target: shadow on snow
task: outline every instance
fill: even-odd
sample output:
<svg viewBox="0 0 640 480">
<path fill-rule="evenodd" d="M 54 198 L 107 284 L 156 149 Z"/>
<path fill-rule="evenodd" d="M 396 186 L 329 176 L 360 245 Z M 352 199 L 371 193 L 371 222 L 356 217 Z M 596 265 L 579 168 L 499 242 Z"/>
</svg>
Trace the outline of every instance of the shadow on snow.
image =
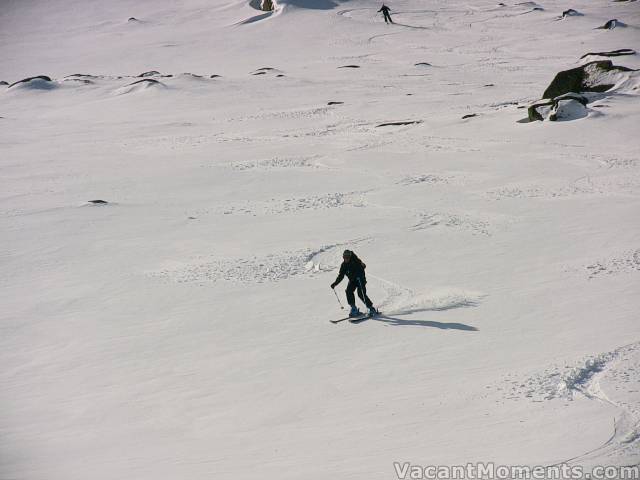
<svg viewBox="0 0 640 480">
<path fill-rule="evenodd" d="M 404 320 L 399 318 L 382 315 L 371 318 L 373 320 L 382 322 L 396 326 L 416 326 L 429 327 L 447 330 L 450 329 L 468 331 L 478 331 L 478 328 L 470 325 L 459 323 L 448 323 L 424 320 Z"/>
</svg>

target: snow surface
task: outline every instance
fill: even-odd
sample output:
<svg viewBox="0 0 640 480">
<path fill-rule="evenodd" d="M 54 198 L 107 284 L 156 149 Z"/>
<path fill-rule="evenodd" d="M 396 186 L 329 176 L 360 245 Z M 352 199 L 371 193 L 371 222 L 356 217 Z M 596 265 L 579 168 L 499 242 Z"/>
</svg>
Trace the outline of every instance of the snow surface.
<svg viewBox="0 0 640 480">
<path fill-rule="evenodd" d="M 640 104 L 637 76 L 620 78 L 621 90 L 602 94 L 577 115 L 560 122 L 520 122 L 557 73 L 580 65 L 584 53 L 640 47 L 639 3 L 547 1 L 499 4 L 490 1 L 396 0 L 389 3 L 396 25 L 385 25 L 375 1 L 281 0 L 274 12 L 261 12 L 246 1 L 205 0 L 15 1 L 0 2 L 0 80 L 10 83 L 42 74 L 53 78 L 0 87 L 0 214 L 2 234 L 0 293 L 0 479 L 393 479 L 393 461 L 425 465 L 493 461 L 509 465 L 635 465 L 640 463 Z M 385 314 L 359 324 L 329 322 L 343 315 L 330 288 L 344 248 L 352 248 L 367 264 L 369 295 Z M 640 69 L 638 54 L 612 58 L 614 64 Z M 595 29 L 614 17 L 626 28 Z M 572 6 L 583 15 L 557 19 Z"/>
</svg>

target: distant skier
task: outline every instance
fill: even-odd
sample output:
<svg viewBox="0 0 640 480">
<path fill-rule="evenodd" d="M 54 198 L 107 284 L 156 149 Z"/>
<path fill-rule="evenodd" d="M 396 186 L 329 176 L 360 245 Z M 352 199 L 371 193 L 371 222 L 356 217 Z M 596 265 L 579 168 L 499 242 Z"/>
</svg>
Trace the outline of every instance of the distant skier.
<svg viewBox="0 0 640 480">
<path fill-rule="evenodd" d="M 377 12 L 382 12 L 384 17 L 385 23 L 394 23 L 390 15 L 390 8 L 383 4 L 381 8 Z"/>
<path fill-rule="evenodd" d="M 356 317 L 362 315 L 355 303 L 354 291 L 357 290 L 359 298 L 364 302 L 369 310 L 369 315 L 374 315 L 378 312 L 374 307 L 372 302 L 366 294 L 366 280 L 365 271 L 366 265 L 357 257 L 355 253 L 347 249 L 343 253 L 343 262 L 340 268 L 339 273 L 334 283 L 330 284 L 333 290 L 343 279 L 346 275 L 349 280 L 346 290 L 347 301 L 351 308 L 349 315 L 351 317 Z"/>
</svg>

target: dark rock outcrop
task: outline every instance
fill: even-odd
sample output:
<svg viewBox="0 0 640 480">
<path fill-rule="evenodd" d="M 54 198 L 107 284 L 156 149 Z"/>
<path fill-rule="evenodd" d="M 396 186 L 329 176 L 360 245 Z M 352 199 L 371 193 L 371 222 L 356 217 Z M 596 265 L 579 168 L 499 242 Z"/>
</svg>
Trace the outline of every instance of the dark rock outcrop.
<svg viewBox="0 0 640 480">
<path fill-rule="evenodd" d="M 49 77 L 44 75 L 40 75 L 40 76 L 29 77 L 18 81 L 13 83 L 9 85 L 9 88 L 13 87 L 19 84 L 26 83 L 28 83 L 34 80 L 41 80 L 46 82 L 50 82 L 53 80 Z"/>
<path fill-rule="evenodd" d="M 612 19 L 608 21 L 603 25 L 599 27 L 596 27 L 596 29 L 602 29 L 611 30 L 619 26 L 625 26 L 625 24 L 616 19 Z"/>
<path fill-rule="evenodd" d="M 403 126 L 417 124 L 422 123 L 422 120 L 417 120 L 415 121 L 407 121 L 389 122 L 383 123 L 376 126 L 376 127 L 397 126 Z"/>
<path fill-rule="evenodd" d="M 345 66 L 340 66 L 337 68 L 352 68 L 357 69 L 355 68 L 360 68 L 360 66 L 358 65 L 343 65 Z"/>
<path fill-rule="evenodd" d="M 90 200 L 87 202 L 96 205 L 101 205 L 108 204 L 108 202 L 100 199 L 95 199 L 97 200 Z"/>
<path fill-rule="evenodd" d="M 546 119 L 551 121 L 555 121 L 561 119 L 571 119 L 580 118 L 586 115 L 586 106 L 588 102 L 587 98 L 581 95 L 574 93 L 568 93 L 552 99 L 544 99 L 536 102 L 528 107 L 528 117 L 529 121 L 542 121 Z M 581 107 L 576 106 L 580 103 Z"/>
<path fill-rule="evenodd" d="M 93 79 L 98 78 L 98 76 L 87 74 L 73 74 L 65 76 L 65 78 L 75 77 L 88 78 Z"/>
<path fill-rule="evenodd" d="M 142 78 L 144 77 L 157 76 L 161 75 L 160 72 L 156 71 L 147 71 L 149 72 L 144 72 L 136 76 Z"/>
<path fill-rule="evenodd" d="M 635 55 L 637 51 L 630 49 L 618 49 L 618 50 L 603 52 L 591 52 L 587 53 L 580 57 L 581 59 L 585 58 L 589 56 L 602 56 L 611 57 L 629 55 Z"/>
<path fill-rule="evenodd" d="M 0 85 L 9 85 L 9 83 L 5 81 L 0 81 Z"/>
<path fill-rule="evenodd" d="M 631 69 L 620 66 L 614 66 L 610 60 L 601 60 L 587 63 L 583 66 L 560 72 L 555 77 L 551 83 L 543 93 L 543 98 L 548 99 L 554 98 L 569 92 L 603 92 L 608 90 L 615 85 L 606 82 L 606 72 L 625 71 L 631 71 Z"/>
<path fill-rule="evenodd" d="M 420 66 L 433 66 L 430 63 L 426 62 L 420 62 L 413 65 L 417 67 Z"/>
<path fill-rule="evenodd" d="M 569 9 L 562 12 L 562 18 L 565 18 L 571 16 L 583 16 L 583 14 L 573 9 Z"/>
<path fill-rule="evenodd" d="M 128 22 L 136 22 L 140 21 L 138 19 L 134 17 L 130 17 L 128 20 Z"/>
<path fill-rule="evenodd" d="M 475 114 L 467 114 L 463 116 L 462 115 L 462 119 L 466 119 L 475 117 L 478 115 L 474 113 Z"/>
<path fill-rule="evenodd" d="M 217 78 L 221 77 L 221 75 L 214 74 L 209 76 L 211 77 L 209 78 Z"/>
<path fill-rule="evenodd" d="M 157 80 L 145 78 L 145 79 L 138 80 L 129 84 L 128 86 L 130 86 L 138 84 L 149 84 L 147 85 L 161 84 L 161 82 L 157 81 Z"/>
<path fill-rule="evenodd" d="M 67 82 L 74 82 L 85 85 L 93 84 L 94 82 L 88 79 L 84 78 L 80 78 L 70 77 L 71 78 L 66 78 L 62 81 Z"/>
<path fill-rule="evenodd" d="M 330 106 L 333 105 L 340 105 L 345 103 L 341 101 L 330 101 L 326 104 Z"/>
</svg>

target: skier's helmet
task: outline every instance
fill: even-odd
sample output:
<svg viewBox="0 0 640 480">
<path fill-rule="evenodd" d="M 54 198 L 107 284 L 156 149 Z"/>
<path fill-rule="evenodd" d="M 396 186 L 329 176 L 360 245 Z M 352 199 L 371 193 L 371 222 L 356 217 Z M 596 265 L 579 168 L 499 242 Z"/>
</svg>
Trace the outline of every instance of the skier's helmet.
<svg viewBox="0 0 640 480">
<path fill-rule="evenodd" d="M 344 250 L 343 254 L 343 258 L 346 260 L 349 260 L 351 258 L 352 252 L 349 250 Z"/>
</svg>

